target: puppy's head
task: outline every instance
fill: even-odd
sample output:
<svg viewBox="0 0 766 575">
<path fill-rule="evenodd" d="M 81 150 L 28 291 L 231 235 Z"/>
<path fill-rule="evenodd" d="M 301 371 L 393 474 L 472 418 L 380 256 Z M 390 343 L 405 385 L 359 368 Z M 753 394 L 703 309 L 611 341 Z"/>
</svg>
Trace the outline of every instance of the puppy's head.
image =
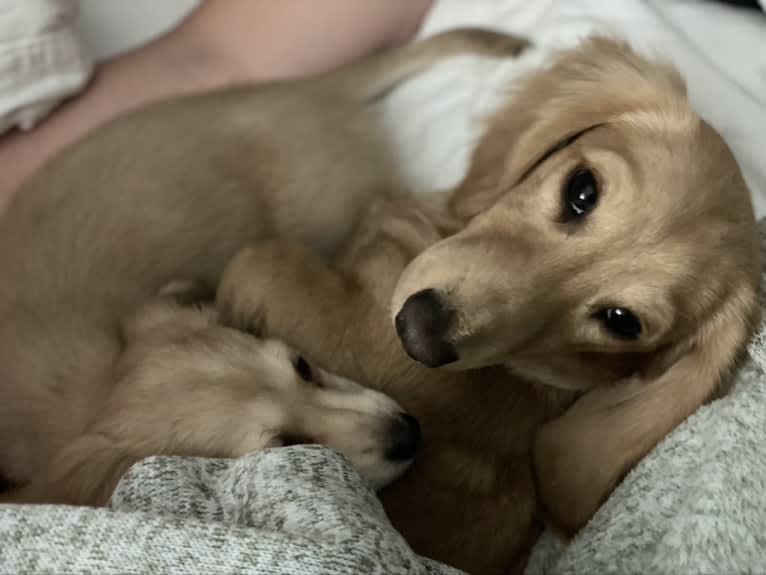
<svg viewBox="0 0 766 575">
<path fill-rule="evenodd" d="M 264 367 L 267 363 L 269 374 L 262 380 L 270 382 L 273 405 L 282 409 L 282 425 L 274 440 L 280 444 L 313 443 L 325 445 L 343 453 L 376 488 L 381 488 L 399 476 L 412 461 L 418 450 L 421 437 L 419 423 L 389 397 L 381 393 L 319 368 L 280 341 L 264 340 L 259 343 Z"/>
<path fill-rule="evenodd" d="M 124 327 L 128 345 L 122 367 L 133 386 L 130 397 L 153 402 L 152 415 L 159 404 L 165 411 L 163 422 L 193 421 L 200 434 L 171 430 L 182 451 L 194 455 L 238 456 L 261 448 L 300 443 L 322 444 L 344 454 L 375 488 L 383 487 L 403 473 L 415 456 L 420 442 L 419 424 L 389 397 L 319 368 L 280 341 L 263 339 L 220 325 L 212 308 L 191 309 L 164 302 L 149 305 Z M 152 426 L 158 426 L 156 414 Z"/>
<path fill-rule="evenodd" d="M 401 277 L 393 299 L 394 321 L 405 349 L 423 364 L 461 369 L 500 363 L 530 380 L 587 392 L 569 413 L 541 433 L 537 453 L 538 473 L 549 510 L 566 527 L 575 528 L 587 519 L 625 469 L 712 394 L 748 337 L 757 313 L 758 253 L 756 230 L 749 195 L 736 162 L 722 138 L 690 108 L 682 80 L 672 68 L 645 60 L 620 43 L 596 38 L 560 56 L 550 68 L 530 78 L 508 105 L 494 116 L 473 157 L 470 172 L 451 198 L 453 210 L 470 222 L 463 231 L 433 246 L 412 262 Z"/>
</svg>

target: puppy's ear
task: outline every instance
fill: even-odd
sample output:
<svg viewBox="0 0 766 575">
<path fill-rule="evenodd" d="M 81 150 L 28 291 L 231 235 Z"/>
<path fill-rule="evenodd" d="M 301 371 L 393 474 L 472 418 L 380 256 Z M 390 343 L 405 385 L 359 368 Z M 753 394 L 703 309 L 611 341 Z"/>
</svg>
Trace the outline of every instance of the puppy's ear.
<svg viewBox="0 0 766 575">
<path fill-rule="evenodd" d="M 534 448 L 534 462 L 541 499 L 551 522 L 569 536 L 584 526 L 627 472 L 668 434 L 699 407 L 723 390 L 759 315 L 756 291 L 749 285 L 732 296 L 693 337 L 659 358 L 645 376 L 590 391 L 583 396 L 562 416 L 543 427 L 538 433 Z"/>
<path fill-rule="evenodd" d="M 627 118 L 638 112 L 656 109 L 661 116 L 678 115 L 693 119 L 687 101 L 684 81 L 673 67 L 657 62 L 651 62 L 636 54 L 624 42 L 596 37 L 555 57 L 550 66 L 527 77 L 511 97 L 508 103 L 489 117 L 486 130 L 473 153 L 468 173 L 453 193 L 450 208 L 457 217 L 467 220 L 491 207 L 503 194 L 510 191 L 550 152 L 565 145 L 575 136 L 592 127 Z"/>
</svg>

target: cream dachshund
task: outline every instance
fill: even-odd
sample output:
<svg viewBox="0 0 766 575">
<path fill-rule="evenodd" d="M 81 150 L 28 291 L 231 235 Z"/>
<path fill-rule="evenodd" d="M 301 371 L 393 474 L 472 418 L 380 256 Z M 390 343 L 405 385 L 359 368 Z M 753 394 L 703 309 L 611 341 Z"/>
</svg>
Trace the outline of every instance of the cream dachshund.
<svg viewBox="0 0 766 575">
<path fill-rule="evenodd" d="M 705 402 L 726 390 L 727 379 L 758 318 L 759 247 L 749 195 L 736 161 L 720 136 L 690 108 L 681 76 L 669 65 L 644 59 L 619 41 L 592 39 L 559 55 L 549 67 L 531 75 L 489 120 L 464 181 L 451 193 L 418 199 L 384 201 L 370 212 L 352 241 L 331 266 L 301 246 L 276 239 L 243 250 L 226 270 L 218 295 L 219 312 L 227 325 L 285 339 L 323 366 L 389 394 L 422 422 L 425 447 L 410 470 L 381 493 L 388 515 L 416 551 L 479 575 L 519 572 L 544 518 L 567 536 L 582 528 L 624 475 L 668 433 Z"/>
<path fill-rule="evenodd" d="M 375 489 L 384 486 L 403 473 L 419 449 L 420 431 L 417 421 L 386 395 L 324 371 L 281 342 L 259 338 L 254 335 L 222 326 L 213 307 L 197 303 L 204 291 L 192 282 L 176 283 L 163 288 L 161 297 L 153 299 L 126 318 L 121 328 L 124 349 L 114 369 L 113 389 L 94 412 L 86 428 L 53 456 L 45 469 L 30 481 L 0 495 L 0 501 L 105 505 L 121 477 L 131 465 L 151 455 L 167 454 L 214 457 L 236 457 L 267 448 L 297 443 L 319 443 L 343 453 Z"/>
</svg>

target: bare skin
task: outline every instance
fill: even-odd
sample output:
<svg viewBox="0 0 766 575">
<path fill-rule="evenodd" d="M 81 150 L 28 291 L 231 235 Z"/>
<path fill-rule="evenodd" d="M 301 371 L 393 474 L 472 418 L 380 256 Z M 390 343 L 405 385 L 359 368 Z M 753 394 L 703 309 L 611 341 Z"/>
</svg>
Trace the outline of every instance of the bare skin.
<svg viewBox="0 0 766 575">
<path fill-rule="evenodd" d="M 291 0 L 280 2 L 265 0 L 207 0 L 176 29 L 147 45 L 103 64 L 86 91 L 61 107 L 33 131 L 13 133 L 0 141 L 0 214 L 23 181 L 58 151 L 107 121 L 142 104 L 172 96 L 205 91 L 234 83 L 257 82 L 313 75 L 358 59 L 375 51 L 400 44 L 413 37 L 432 0 L 397 0 L 386 2 L 347 0 L 326 0 L 320 4 L 309 0 Z"/>
</svg>

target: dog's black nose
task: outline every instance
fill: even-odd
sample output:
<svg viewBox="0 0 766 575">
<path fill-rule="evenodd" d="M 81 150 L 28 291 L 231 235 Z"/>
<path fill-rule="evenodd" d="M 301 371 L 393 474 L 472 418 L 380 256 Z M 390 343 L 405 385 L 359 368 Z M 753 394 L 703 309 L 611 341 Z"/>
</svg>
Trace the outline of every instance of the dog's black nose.
<svg viewBox="0 0 766 575">
<path fill-rule="evenodd" d="M 421 442 L 422 436 L 420 426 L 417 420 L 412 416 L 408 414 L 402 414 L 394 420 L 389 431 L 389 446 L 384 456 L 391 461 L 407 461 L 413 459 L 418 452 Z"/>
<path fill-rule="evenodd" d="M 444 306 L 435 290 L 427 289 L 417 292 L 408 298 L 396 316 L 395 321 L 396 330 L 406 352 L 414 359 L 430 367 L 438 367 L 458 360 L 458 355 L 454 347 L 446 338 L 454 313 Z"/>
</svg>

